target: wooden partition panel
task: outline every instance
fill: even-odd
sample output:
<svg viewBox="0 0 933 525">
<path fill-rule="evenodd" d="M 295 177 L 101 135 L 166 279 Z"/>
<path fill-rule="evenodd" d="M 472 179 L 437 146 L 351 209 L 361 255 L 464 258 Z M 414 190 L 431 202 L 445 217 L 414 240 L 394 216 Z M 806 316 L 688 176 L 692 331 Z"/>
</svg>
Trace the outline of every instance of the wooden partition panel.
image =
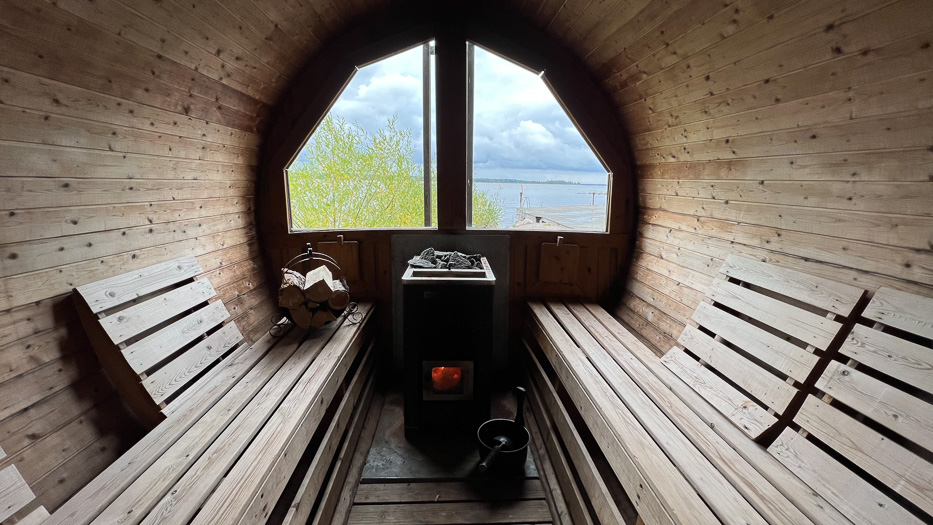
<svg viewBox="0 0 933 525">
<path fill-rule="evenodd" d="M 585 297 L 596 301 L 608 292 L 627 256 L 630 236 L 623 234 L 596 234 L 560 232 L 562 244 L 577 246 L 579 254 L 575 270 L 556 282 L 540 276 L 560 272 L 561 259 L 541 258 L 542 248 L 547 255 L 548 246 L 556 244 L 558 234 L 554 232 L 513 232 L 474 230 L 477 235 L 507 233 L 510 237 L 510 262 L 511 282 L 508 283 L 511 302 L 518 303 L 530 297 L 568 296 Z M 304 251 L 306 244 L 329 255 L 333 253 L 346 254 L 346 248 L 340 249 L 338 237 L 342 237 L 345 245 L 354 244 L 359 255 L 358 279 L 348 279 L 352 297 L 355 301 L 361 298 L 391 301 L 392 279 L 401 277 L 391 275 L 391 236 L 395 234 L 437 234 L 438 230 L 412 229 L 408 230 L 375 230 L 308 232 L 280 235 L 269 235 L 269 271 L 275 271 L 295 256 Z M 471 235 L 471 230 L 450 235 Z"/>
</svg>

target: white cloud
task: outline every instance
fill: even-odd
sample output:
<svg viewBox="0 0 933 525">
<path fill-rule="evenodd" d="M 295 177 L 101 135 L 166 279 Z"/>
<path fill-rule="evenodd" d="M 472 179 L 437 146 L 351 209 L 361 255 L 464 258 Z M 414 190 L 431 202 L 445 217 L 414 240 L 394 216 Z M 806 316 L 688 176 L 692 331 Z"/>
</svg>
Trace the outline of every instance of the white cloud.
<svg viewBox="0 0 933 525">
<path fill-rule="evenodd" d="M 536 173 L 536 177 L 551 178 L 553 173 L 570 174 L 577 172 L 589 180 L 605 180 L 604 169 L 539 76 L 478 47 L 475 56 L 474 136 L 474 162 L 476 175 L 496 173 L 501 177 L 507 177 L 506 173 L 513 173 L 514 178 L 527 178 L 520 173 Z M 398 116 L 398 127 L 412 130 L 416 160 L 421 162 L 422 118 L 422 52 L 420 46 L 360 69 L 332 108 L 333 113 L 372 132 L 384 126 L 391 116 Z"/>
<path fill-rule="evenodd" d="M 475 50 L 474 150 L 475 173 L 510 170 L 526 171 L 530 170 L 601 172 L 603 168 L 541 78 L 536 74 L 500 58 L 481 48 Z"/>
</svg>

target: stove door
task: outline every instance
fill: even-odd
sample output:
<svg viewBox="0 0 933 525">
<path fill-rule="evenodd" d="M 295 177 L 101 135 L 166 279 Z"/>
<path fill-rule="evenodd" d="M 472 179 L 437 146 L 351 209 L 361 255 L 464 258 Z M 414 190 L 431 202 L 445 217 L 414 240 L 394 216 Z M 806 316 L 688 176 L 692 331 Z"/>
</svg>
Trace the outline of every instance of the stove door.
<svg viewBox="0 0 933 525">
<path fill-rule="evenodd" d="M 422 399 L 426 401 L 460 401 L 473 399 L 473 386 L 474 368 L 473 361 L 422 361 Z"/>
</svg>

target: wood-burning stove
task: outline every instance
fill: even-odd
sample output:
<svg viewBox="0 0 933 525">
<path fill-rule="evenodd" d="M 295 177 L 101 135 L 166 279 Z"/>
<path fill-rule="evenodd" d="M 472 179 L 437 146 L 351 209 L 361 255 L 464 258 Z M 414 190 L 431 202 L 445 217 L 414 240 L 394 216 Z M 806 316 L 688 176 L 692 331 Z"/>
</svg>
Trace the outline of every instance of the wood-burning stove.
<svg viewBox="0 0 933 525">
<path fill-rule="evenodd" d="M 487 261 L 482 258 L 483 269 L 459 270 L 408 268 L 402 278 L 404 336 L 403 346 L 404 376 L 404 415 L 406 436 L 415 437 L 427 429 L 441 430 L 453 427 L 467 427 L 474 428 L 489 418 L 491 389 L 493 329 L 493 297 L 495 277 Z"/>
</svg>

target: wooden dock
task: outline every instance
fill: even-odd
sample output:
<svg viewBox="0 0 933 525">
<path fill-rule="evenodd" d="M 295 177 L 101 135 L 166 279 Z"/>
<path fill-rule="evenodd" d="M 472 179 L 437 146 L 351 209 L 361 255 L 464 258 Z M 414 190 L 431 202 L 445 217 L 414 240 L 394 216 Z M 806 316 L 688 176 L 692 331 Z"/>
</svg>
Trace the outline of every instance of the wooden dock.
<svg viewBox="0 0 933 525">
<path fill-rule="evenodd" d="M 600 205 L 582 205 L 578 206 L 563 206 L 518 208 L 516 212 L 519 223 L 524 222 L 527 228 L 533 221 L 535 228 L 544 227 L 550 229 L 580 231 L 589 231 L 602 232 L 606 231 L 606 206 Z"/>
</svg>

